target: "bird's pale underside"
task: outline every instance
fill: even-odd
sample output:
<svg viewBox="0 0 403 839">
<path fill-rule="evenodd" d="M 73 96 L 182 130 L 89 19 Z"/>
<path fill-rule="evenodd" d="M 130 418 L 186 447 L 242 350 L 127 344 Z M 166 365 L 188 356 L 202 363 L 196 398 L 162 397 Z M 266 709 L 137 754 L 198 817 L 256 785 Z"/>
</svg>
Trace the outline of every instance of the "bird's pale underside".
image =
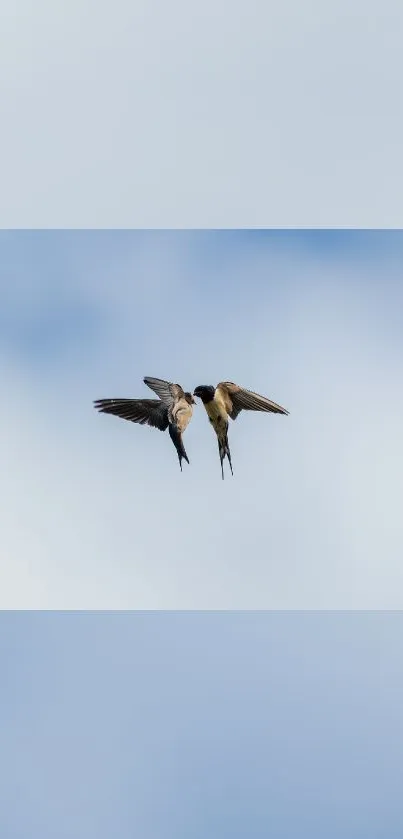
<svg viewBox="0 0 403 839">
<path fill-rule="evenodd" d="M 101 399 L 94 402 L 95 408 L 101 412 L 111 414 L 142 425 L 148 425 L 163 431 L 168 428 L 171 439 L 176 449 L 181 470 L 182 470 L 182 459 L 189 461 L 183 442 L 182 436 L 191 419 L 195 400 L 190 392 L 185 392 L 180 385 L 160 379 L 145 376 L 144 383 L 158 395 L 160 399 Z"/>
<path fill-rule="evenodd" d="M 195 401 L 194 396 L 200 398 L 217 437 L 222 476 L 224 480 L 224 460 L 227 456 L 232 475 L 233 470 L 228 438 L 229 418 L 235 421 L 242 410 L 288 415 L 289 411 L 266 397 L 227 381 L 220 382 L 217 386 L 201 385 L 195 388 L 193 395 L 189 392 L 185 392 L 179 384 L 152 377 L 145 377 L 144 382 L 160 398 L 156 399 L 142 399 L 116 398 L 95 400 L 94 405 L 99 412 L 114 415 L 141 425 L 146 425 L 164 431 L 168 428 L 171 439 L 176 449 L 181 470 L 183 458 L 189 463 L 182 437 L 192 417 Z"/>
<path fill-rule="evenodd" d="M 233 475 L 232 459 L 228 441 L 228 434 L 229 418 L 235 421 L 242 410 L 255 411 L 288 415 L 288 411 L 278 404 L 261 395 L 228 381 L 222 381 L 215 387 L 210 385 L 206 386 L 200 385 L 194 391 L 194 395 L 200 398 L 203 403 L 211 424 L 217 436 L 222 475 L 224 480 L 224 469 L 223 464 L 226 456 Z"/>
</svg>

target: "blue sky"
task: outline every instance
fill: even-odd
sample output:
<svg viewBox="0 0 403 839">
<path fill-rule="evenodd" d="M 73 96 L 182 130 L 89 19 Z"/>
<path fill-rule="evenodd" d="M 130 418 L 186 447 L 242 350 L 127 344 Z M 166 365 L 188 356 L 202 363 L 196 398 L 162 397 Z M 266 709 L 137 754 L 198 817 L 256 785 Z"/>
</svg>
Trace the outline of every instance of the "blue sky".
<svg viewBox="0 0 403 839">
<path fill-rule="evenodd" d="M 386 0 L 380 9 L 378 0 L 311 0 L 308 5 L 291 0 L 287 4 L 254 0 L 253 9 L 242 0 L 212 0 L 197 4 L 176 0 L 170 3 L 122 0 L 97 2 L 71 0 L 67 9 L 43 0 L 20 0 L 18 17 L 10 0 L 5 3 L 0 39 L 1 62 L 0 105 L 2 136 L 0 226 L 24 228 L 198 227 L 291 226 L 401 227 L 403 182 L 401 162 L 403 123 L 399 100 L 403 63 L 401 39 L 403 9 L 400 0 Z"/>
<path fill-rule="evenodd" d="M 403 347 L 401 326 L 403 239 L 401 232 L 186 231 L 1 232 L 0 237 L 1 307 L 0 324 L 0 361 L 5 398 L 1 416 L 4 472 L 8 477 L 0 492 L 5 524 L 2 529 L 1 606 L 24 608 L 401 608 L 403 535 L 400 502 L 403 489 L 402 396 L 400 385 Z M 235 476 L 221 481 L 216 442 L 200 404 L 184 437 L 191 464 L 181 475 L 169 436 L 94 413 L 93 398 L 150 395 L 141 380 L 145 374 L 176 380 L 188 388 L 229 379 L 271 397 L 291 411 L 288 418 L 244 413 L 229 429 Z"/>
<path fill-rule="evenodd" d="M 329 839 L 398 839 L 402 834 L 401 788 L 403 739 L 401 720 L 403 619 L 400 613 L 84 613 L 1 613 L 0 667 L 2 673 L 0 798 L 0 834 L 8 839 L 49 838 L 103 839 L 115 835 L 148 839 L 181 839 L 189 836 L 262 837 Z"/>
</svg>

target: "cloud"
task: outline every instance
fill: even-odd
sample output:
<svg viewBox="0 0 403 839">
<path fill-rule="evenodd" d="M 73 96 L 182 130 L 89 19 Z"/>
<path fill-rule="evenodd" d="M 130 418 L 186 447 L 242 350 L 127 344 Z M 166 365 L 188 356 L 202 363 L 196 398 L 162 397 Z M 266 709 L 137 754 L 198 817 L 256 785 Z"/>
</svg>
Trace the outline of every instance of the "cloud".
<svg viewBox="0 0 403 839">
<path fill-rule="evenodd" d="M 113 234 L 45 234 L 29 267 L 41 304 L 25 307 L 23 318 L 14 300 L 7 336 L 3 337 L 2 382 L 5 396 L 0 421 L 3 444 L 1 606 L 9 608 L 400 608 L 403 535 L 399 503 L 402 492 L 403 447 L 400 431 L 403 399 L 398 386 L 401 363 L 399 233 L 385 256 L 381 234 L 368 234 L 368 255 L 301 247 L 291 233 L 286 247 L 283 238 L 218 234 L 128 234 L 124 242 Z M 191 464 L 181 475 L 169 436 L 95 414 L 91 400 L 104 396 L 147 395 L 143 374 L 173 378 L 188 387 L 227 378 L 267 394 L 291 410 L 288 418 L 244 414 L 229 428 L 235 475 L 222 483 L 215 440 L 200 404 L 185 437 Z M 64 330 L 56 329 L 33 351 L 26 346 L 26 332 L 45 318 L 52 322 L 42 285 L 42 265 L 61 262 L 68 243 L 71 264 L 60 284 L 61 309 L 68 293 L 71 297 Z M 92 313 L 87 331 L 78 323 L 73 303 L 84 298 Z M 16 234 L 7 252 L 9 260 L 25 246 L 27 233 Z M 177 341 L 176 323 L 183 322 L 183 338 Z M 373 242 L 378 242 L 381 256 L 374 256 Z"/>
</svg>

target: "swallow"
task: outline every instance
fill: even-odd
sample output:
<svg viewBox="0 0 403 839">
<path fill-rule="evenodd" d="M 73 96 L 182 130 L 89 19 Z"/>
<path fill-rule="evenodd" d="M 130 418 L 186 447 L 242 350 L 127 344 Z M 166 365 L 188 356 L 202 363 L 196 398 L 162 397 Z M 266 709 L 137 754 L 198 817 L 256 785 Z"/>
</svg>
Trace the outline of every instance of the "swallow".
<svg viewBox="0 0 403 839">
<path fill-rule="evenodd" d="M 286 415 L 290 412 L 267 398 L 243 388 L 231 382 L 221 382 L 216 387 L 203 385 L 196 387 L 193 395 L 200 398 L 203 403 L 211 424 L 217 436 L 222 475 L 224 480 L 224 470 L 223 463 L 226 456 L 227 456 L 232 476 L 233 472 L 230 449 L 228 442 L 228 434 L 229 418 L 235 421 L 241 411 L 246 410 L 276 413 Z"/>
<path fill-rule="evenodd" d="M 169 434 L 177 452 L 181 471 L 183 458 L 189 465 L 189 460 L 184 446 L 182 436 L 191 419 L 195 400 L 190 392 L 184 392 L 181 386 L 167 381 L 146 376 L 142 381 L 158 395 L 160 399 L 139 399 L 119 398 L 94 400 L 94 408 L 101 412 L 114 415 L 130 421 L 155 428 L 164 431 L 168 428 Z"/>
</svg>

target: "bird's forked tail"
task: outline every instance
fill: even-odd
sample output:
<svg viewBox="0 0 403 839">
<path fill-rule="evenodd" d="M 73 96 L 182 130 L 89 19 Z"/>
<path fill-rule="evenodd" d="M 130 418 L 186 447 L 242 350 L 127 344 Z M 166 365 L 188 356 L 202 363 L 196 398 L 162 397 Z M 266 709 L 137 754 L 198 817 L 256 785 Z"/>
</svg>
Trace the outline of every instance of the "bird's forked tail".
<svg viewBox="0 0 403 839">
<path fill-rule="evenodd" d="M 218 444 L 219 452 L 222 474 L 222 478 L 224 481 L 224 470 L 223 463 L 226 456 L 227 456 L 231 471 L 232 476 L 233 472 L 230 450 L 228 442 L 228 435 L 226 431 L 225 437 L 218 438 Z"/>
<path fill-rule="evenodd" d="M 189 460 L 184 446 L 181 433 L 175 424 L 171 423 L 169 425 L 169 433 L 172 441 L 176 449 L 178 456 L 180 467 L 182 472 L 182 459 L 185 459 L 189 465 Z"/>
</svg>

